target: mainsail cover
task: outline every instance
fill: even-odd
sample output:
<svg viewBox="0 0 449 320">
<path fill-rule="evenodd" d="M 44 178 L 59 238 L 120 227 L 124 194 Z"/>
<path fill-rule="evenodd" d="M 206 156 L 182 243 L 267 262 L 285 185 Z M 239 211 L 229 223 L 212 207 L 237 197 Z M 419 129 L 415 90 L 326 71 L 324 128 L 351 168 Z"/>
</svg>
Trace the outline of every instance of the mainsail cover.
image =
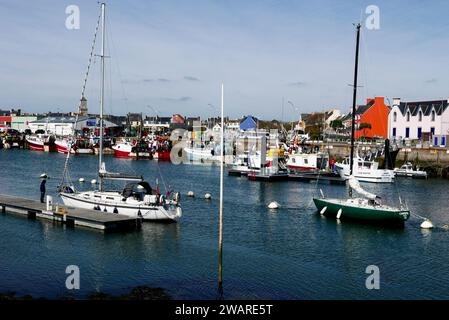
<svg viewBox="0 0 449 320">
<path fill-rule="evenodd" d="M 362 196 L 368 198 L 366 199 L 374 200 L 378 197 L 376 195 L 366 191 L 361 187 L 359 182 L 354 176 L 350 176 L 349 179 L 348 178 L 350 188 L 352 189 Z"/>
</svg>

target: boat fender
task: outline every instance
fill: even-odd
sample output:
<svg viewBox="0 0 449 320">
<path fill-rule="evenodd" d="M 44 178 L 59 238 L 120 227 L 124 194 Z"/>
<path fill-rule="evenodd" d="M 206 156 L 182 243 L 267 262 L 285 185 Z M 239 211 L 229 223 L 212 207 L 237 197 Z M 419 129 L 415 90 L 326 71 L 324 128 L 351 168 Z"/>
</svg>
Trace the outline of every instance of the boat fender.
<svg viewBox="0 0 449 320">
<path fill-rule="evenodd" d="M 336 218 L 339 219 L 340 219 L 340 218 L 342 214 L 342 209 L 340 208 L 337 213 L 337 214 Z"/>
<path fill-rule="evenodd" d="M 174 201 L 178 203 L 180 201 L 181 197 L 180 193 L 178 192 L 177 191 L 174 195 Z"/>
<path fill-rule="evenodd" d="M 324 206 L 320 212 L 321 216 L 322 215 L 326 212 L 327 208 L 327 206 L 325 206 L 325 208 Z"/>
<path fill-rule="evenodd" d="M 159 198 L 159 200 L 160 204 L 164 204 L 164 197 L 162 194 Z"/>
<path fill-rule="evenodd" d="M 118 210 L 117 207 L 114 207 L 113 213 L 118 214 Z"/>
</svg>

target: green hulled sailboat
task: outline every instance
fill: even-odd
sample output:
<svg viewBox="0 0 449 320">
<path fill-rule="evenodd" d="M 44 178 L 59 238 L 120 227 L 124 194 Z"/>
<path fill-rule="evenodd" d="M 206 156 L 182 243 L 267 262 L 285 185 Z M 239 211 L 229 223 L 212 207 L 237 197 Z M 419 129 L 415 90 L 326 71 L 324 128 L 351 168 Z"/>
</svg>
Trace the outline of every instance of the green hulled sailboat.
<svg viewBox="0 0 449 320">
<path fill-rule="evenodd" d="M 402 223 L 408 219 L 410 215 L 410 211 L 401 203 L 400 207 L 394 207 L 381 204 L 377 196 L 362 189 L 358 181 L 353 176 L 354 143 L 355 123 L 357 88 L 358 59 L 359 49 L 360 32 L 361 24 L 356 25 L 357 30 L 356 47 L 353 93 L 352 119 L 351 142 L 350 167 L 350 176 L 348 180 L 350 189 L 350 197 L 345 199 L 337 199 L 325 198 L 321 191 L 322 198 L 313 198 L 315 205 L 320 213 L 326 215 L 332 215 L 338 218 L 347 218 L 377 222 L 397 222 Z M 356 192 L 362 197 L 352 197 L 352 191 Z"/>
</svg>

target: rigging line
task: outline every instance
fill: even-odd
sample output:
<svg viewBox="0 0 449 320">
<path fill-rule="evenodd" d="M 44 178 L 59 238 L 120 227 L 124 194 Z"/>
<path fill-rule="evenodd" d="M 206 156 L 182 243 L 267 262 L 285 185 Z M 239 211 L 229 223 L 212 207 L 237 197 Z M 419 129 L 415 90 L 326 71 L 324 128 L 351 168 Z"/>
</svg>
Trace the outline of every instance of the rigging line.
<svg viewBox="0 0 449 320">
<path fill-rule="evenodd" d="M 94 36 L 92 43 L 91 49 L 89 57 L 88 64 L 84 80 L 82 88 L 82 91 L 81 96 L 84 97 L 84 95 L 87 83 L 88 77 L 90 71 L 91 63 L 92 65 L 92 60 L 94 56 L 94 52 L 97 36 L 100 24 L 101 18 L 101 12 L 100 12 L 95 29 Z"/>
<path fill-rule="evenodd" d="M 114 61 L 116 65 L 117 71 L 119 78 L 120 85 L 122 93 L 122 97 L 125 105 L 125 110 L 129 110 L 128 102 L 128 98 L 125 92 L 124 83 L 122 76 L 121 71 L 119 64 L 118 54 L 114 41 L 113 42 L 112 28 L 110 25 L 108 18 L 106 18 L 106 21 L 110 35 L 111 39 L 110 40 L 110 46 L 111 54 L 112 54 L 116 57 Z"/>
<path fill-rule="evenodd" d="M 86 72 L 82 87 L 81 98 L 84 98 L 85 90 L 86 90 L 87 82 L 94 54 L 96 40 L 100 24 L 101 18 L 101 12 L 100 12 L 95 29 L 91 48 Z M 62 178 L 60 186 L 62 187 L 65 177 L 67 178 L 67 182 L 71 182 L 70 176 L 68 173 L 69 161 L 70 157 L 70 153 L 72 145 L 72 141 L 68 145 L 68 151 L 67 156 L 65 162 Z M 81 109 L 81 99 L 80 102 L 73 127 L 72 134 L 73 138 L 76 142 L 76 127 Z"/>
</svg>

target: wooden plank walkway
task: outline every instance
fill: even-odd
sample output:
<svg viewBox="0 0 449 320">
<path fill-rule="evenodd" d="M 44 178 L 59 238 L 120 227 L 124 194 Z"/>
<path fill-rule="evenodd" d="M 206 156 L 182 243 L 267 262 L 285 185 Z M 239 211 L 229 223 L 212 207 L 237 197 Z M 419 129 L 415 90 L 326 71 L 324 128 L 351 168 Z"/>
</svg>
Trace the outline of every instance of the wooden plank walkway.
<svg viewBox="0 0 449 320">
<path fill-rule="evenodd" d="M 114 231 L 131 230 L 140 228 L 141 220 L 118 214 L 105 213 L 100 211 L 91 210 L 76 208 L 68 208 L 58 204 L 59 210 L 55 211 L 56 204 L 53 204 L 53 211 L 47 211 L 46 203 L 41 203 L 39 201 L 18 197 L 6 195 L 0 195 L 0 207 L 2 213 L 13 212 L 22 214 L 32 219 L 41 218 L 47 219 L 62 223 L 73 227 L 80 226 L 107 231 Z"/>
</svg>

